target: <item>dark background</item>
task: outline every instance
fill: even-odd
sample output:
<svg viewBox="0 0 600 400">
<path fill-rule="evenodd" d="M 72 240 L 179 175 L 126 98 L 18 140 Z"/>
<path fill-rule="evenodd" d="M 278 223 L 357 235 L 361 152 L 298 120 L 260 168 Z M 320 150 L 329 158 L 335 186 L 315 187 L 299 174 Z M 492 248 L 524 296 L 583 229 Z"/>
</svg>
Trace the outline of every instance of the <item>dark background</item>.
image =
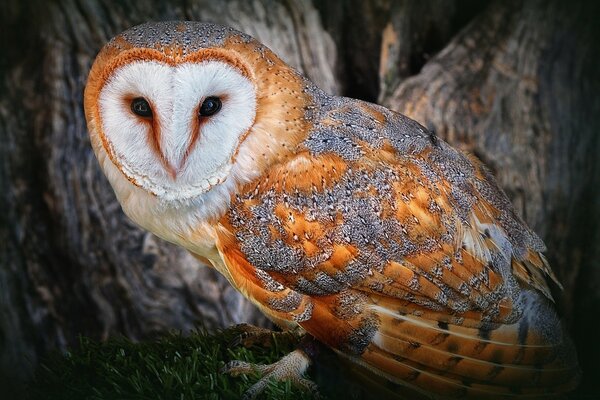
<svg viewBox="0 0 600 400">
<path fill-rule="evenodd" d="M 600 1 L 568 1 L 350 0 L 346 1 L 236 0 L 123 1 L 89 0 L 35 1 L 3 0 L 0 9 L 0 279 L 0 387 L 17 378 L 28 379 L 41 356 L 49 350 L 75 345 L 80 334 L 101 340 L 117 333 L 135 339 L 149 339 L 173 329 L 187 331 L 199 325 L 212 329 L 240 322 L 268 323 L 220 277 L 181 250 L 135 227 L 123 214 L 90 149 L 82 107 L 83 88 L 94 57 L 105 42 L 128 27 L 150 20 L 184 19 L 219 22 L 250 33 L 329 92 L 381 103 L 414 118 L 454 145 L 477 155 L 490 167 L 524 219 L 542 236 L 548 246 L 547 256 L 565 288 L 558 305 L 577 347 L 584 376 L 578 396 L 600 394 L 598 323 L 600 300 L 600 93 Z"/>
</svg>

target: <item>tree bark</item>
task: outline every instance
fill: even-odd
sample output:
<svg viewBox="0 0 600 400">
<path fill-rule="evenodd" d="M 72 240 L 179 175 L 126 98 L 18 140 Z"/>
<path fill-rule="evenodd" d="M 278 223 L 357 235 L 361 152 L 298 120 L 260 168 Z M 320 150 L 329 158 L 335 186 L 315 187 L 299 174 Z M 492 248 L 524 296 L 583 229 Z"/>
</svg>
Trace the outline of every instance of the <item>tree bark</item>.
<svg viewBox="0 0 600 400">
<path fill-rule="evenodd" d="M 79 334 L 101 339 L 119 333 L 135 339 L 149 338 L 171 329 L 187 331 L 201 324 L 212 329 L 239 322 L 268 323 L 212 269 L 204 268 L 187 253 L 137 228 L 124 216 L 90 149 L 82 107 L 83 87 L 94 56 L 106 41 L 130 26 L 149 20 L 188 19 L 224 23 L 254 36 L 328 92 L 380 102 L 417 120 L 451 143 L 480 157 L 492 170 L 526 221 L 543 237 L 548 246 L 548 259 L 565 286 L 562 308 L 577 345 L 584 373 L 583 394 L 600 390 L 594 367 L 600 349 L 595 343 L 595 316 L 600 305 L 600 159 L 599 121 L 600 109 L 600 33 L 595 19 L 600 10 L 596 3 L 551 1 L 389 0 L 328 2 L 281 0 L 235 0 L 223 2 L 201 0 L 114 2 L 106 0 L 34 1 L 27 7 L 15 0 L 0 4 L 0 24 L 8 33 L 0 36 L 4 56 L 0 61 L 0 304 L 0 369 L 26 377 L 46 350 L 75 345 Z"/>
</svg>

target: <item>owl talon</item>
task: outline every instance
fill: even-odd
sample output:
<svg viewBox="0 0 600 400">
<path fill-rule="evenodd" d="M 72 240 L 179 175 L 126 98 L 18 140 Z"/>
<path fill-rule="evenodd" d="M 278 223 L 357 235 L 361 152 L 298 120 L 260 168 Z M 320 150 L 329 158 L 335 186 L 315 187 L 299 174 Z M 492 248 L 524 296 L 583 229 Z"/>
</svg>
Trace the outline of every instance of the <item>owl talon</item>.
<svg viewBox="0 0 600 400">
<path fill-rule="evenodd" d="M 235 377 L 244 374 L 258 373 L 263 377 L 245 392 L 242 398 L 246 400 L 255 399 L 259 394 L 263 392 L 270 380 L 281 381 L 288 379 L 296 386 L 300 387 L 312 393 L 314 398 L 320 398 L 317 385 L 313 382 L 303 377 L 306 370 L 310 364 L 310 360 L 308 356 L 304 351 L 297 349 L 276 362 L 268 365 L 260 364 L 254 364 L 237 360 L 231 361 L 221 368 L 220 372 L 229 374 Z"/>
<path fill-rule="evenodd" d="M 278 333 L 266 328 L 263 328 L 244 323 L 235 326 L 233 330 L 239 333 L 228 343 L 232 347 L 242 346 L 248 348 L 257 345 L 264 347 L 270 347 L 273 341 L 273 335 Z"/>
<path fill-rule="evenodd" d="M 229 343 L 229 347 L 236 347 L 241 346 L 247 348 L 254 346 L 259 346 L 265 348 L 272 347 L 276 339 L 290 340 L 296 343 L 302 334 L 300 332 L 292 331 L 277 332 L 266 328 L 263 328 L 248 324 L 243 323 L 235 326 L 232 330 L 240 332 Z"/>
<path fill-rule="evenodd" d="M 261 368 L 259 367 L 264 367 L 264 365 L 254 364 L 239 360 L 233 360 L 224 365 L 219 371 L 222 374 L 228 374 L 234 377 L 236 377 L 243 374 L 260 373 Z"/>
</svg>

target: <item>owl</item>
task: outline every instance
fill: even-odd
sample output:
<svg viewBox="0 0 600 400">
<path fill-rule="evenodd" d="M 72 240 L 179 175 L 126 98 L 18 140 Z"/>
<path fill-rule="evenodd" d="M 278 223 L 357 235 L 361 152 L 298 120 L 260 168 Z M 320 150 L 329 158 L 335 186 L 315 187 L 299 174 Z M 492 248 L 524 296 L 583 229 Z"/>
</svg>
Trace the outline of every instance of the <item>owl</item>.
<svg viewBox="0 0 600 400">
<path fill-rule="evenodd" d="M 193 22 L 157 22 L 133 27 L 106 43 L 94 62 L 85 90 L 85 113 L 93 150 L 126 215 L 139 226 L 186 249 L 224 275 L 231 284 L 283 330 L 297 330 L 387 380 L 430 397 L 544 397 L 573 389 L 579 372 L 573 349 L 554 309 L 550 286 L 558 283 L 543 255 L 545 245 L 517 214 L 489 172 L 475 157 L 460 153 L 413 120 L 378 105 L 325 93 L 256 40 L 229 27 Z M 300 347 L 273 365 L 257 367 L 241 362 L 229 364 L 229 372 L 242 373 L 257 369 L 266 375 L 248 392 L 250 398 L 260 392 L 268 378 L 289 378 L 308 388 L 313 384 L 302 376 L 310 363 L 310 352 Z"/>
</svg>

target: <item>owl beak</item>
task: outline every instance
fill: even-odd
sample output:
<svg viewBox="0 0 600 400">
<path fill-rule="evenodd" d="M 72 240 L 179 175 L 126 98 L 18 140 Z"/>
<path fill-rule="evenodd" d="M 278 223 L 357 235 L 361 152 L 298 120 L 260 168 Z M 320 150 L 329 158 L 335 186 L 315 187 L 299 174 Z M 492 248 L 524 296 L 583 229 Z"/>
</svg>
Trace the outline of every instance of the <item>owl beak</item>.
<svg viewBox="0 0 600 400">
<path fill-rule="evenodd" d="M 197 141 L 199 136 L 198 129 L 195 129 L 188 143 L 185 151 L 177 166 L 178 167 L 174 167 L 169 164 L 170 169 L 169 170 L 171 177 L 175 180 L 178 174 L 183 171 L 187 162 L 188 158 L 194 147 Z"/>
<path fill-rule="evenodd" d="M 191 134 L 185 142 L 175 143 L 179 140 L 173 140 L 173 136 L 178 136 L 176 129 L 172 129 L 162 132 L 171 138 L 170 142 L 166 137 L 161 137 L 161 132 L 157 129 L 154 130 L 154 141 L 157 152 L 166 171 L 173 181 L 184 172 L 189 157 L 198 141 L 200 134 L 200 122 L 191 128 Z"/>
<path fill-rule="evenodd" d="M 180 171 L 180 169 L 178 168 L 174 168 L 171 164 L 167 163 L 168 164 L 166 167 L 167 171 L 172 179 L 175 180 L 177 179 L 177 176 Z"/>
<path fill-rule="evenodd" d="M 179 174 L 183 171 L 187 161 L 189 151 L 186 151 L 181 159 L 178 164 L 177 162 L 173 163 L 168 160 L 164 154 L 161 154 L 163 162 L 163 164 L 169 175 L 173 180 L 176 180 Z"/>
<path fill-rule="evenodd" d="M 181 167 L 174 167 L 173 165 L 168 159 L 164 152 L 159 147 L 157 152 L 159 156 L 161 162 L 168 174 L 173 180 L 176 180 L 178 174 L 181 170 Z"/>
</svg>

